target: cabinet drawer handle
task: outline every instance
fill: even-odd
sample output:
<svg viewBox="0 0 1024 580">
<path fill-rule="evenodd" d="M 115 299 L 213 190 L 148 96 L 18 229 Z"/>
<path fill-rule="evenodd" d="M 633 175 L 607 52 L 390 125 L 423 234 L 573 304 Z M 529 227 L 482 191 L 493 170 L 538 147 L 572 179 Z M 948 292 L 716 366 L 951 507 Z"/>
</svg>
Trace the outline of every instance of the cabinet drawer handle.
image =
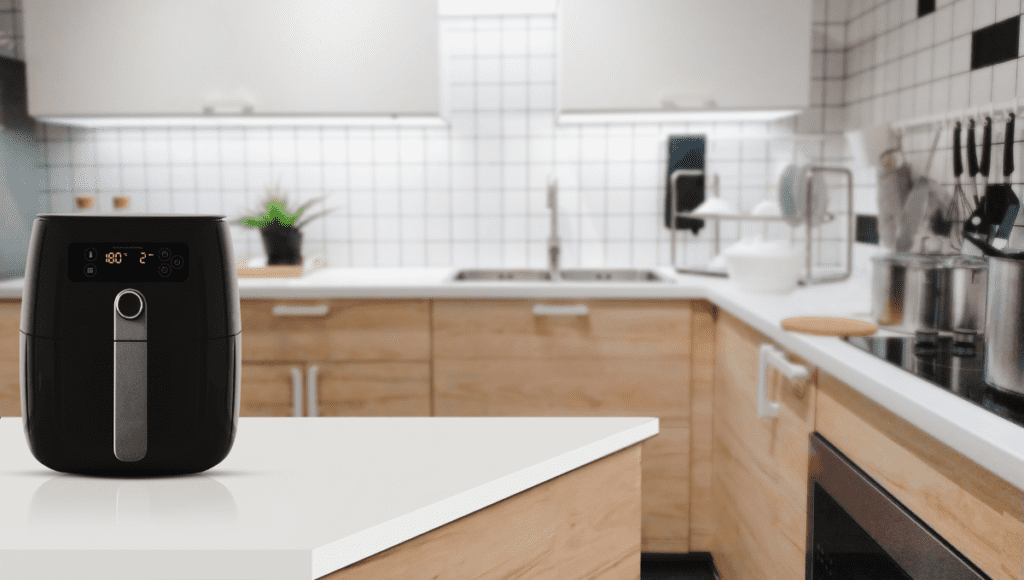
<svg viewBox="0 0 1024 580">
<path fill-rule="evenodd" d="M 318 417 L 318 375 L 319 369 L 317 365 L 313 365 L 308 368 L 307 375 L 307 417 Z"/>
<path fill-rule="evenodd" d="M 291 368 L 292 384 L 293 412 L 293 417 L 303 417 L 302 400 L 302 395 L 303 387 L 301 370 L 297 367 Z"/>
<path fill-rule="evenodd" d="M 769 401 L 767 395 L 767 378 L 769 366 L 773 366 L 791 381 L 802 381 L 808 378 L 810 373 L 806 367 L 792 363 L 786 359 L 783 352 L 769 344 L 762 344 L 760 348 L 757 393 L 757 401 L 758 417 L 763 418 L 776 418 L 781 405 L 775 401 Z"/>
<path fill-rule="evenodd" d="M 550 316 L 573 317 L 589 316 L 589 310 L 588 306 L 584 304 L 568 305 L 534 304 L 532 311 L 534 316 Z"/>
<path fill-rule="evenodd" d="M 293 305 L 279 304 L 272 307 L 272 314 L 276 316 L 305 317 L 311 317 L 324 316 L 328 314 L 330 308 L 328 304 L 307 305 Z"/>
</svg>

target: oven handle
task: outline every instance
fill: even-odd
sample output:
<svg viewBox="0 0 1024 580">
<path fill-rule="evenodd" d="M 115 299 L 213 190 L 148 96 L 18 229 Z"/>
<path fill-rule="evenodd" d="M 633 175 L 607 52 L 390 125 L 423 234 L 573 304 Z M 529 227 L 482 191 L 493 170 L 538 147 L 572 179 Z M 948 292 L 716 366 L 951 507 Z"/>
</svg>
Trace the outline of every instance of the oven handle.
<svg viewBox="0 0 1024 580">
<path fill-rule="evenodd" d="M 768 400 L 767 389 L 768 370 L 770 366 L 778 370 L 791 381 L 801 382 L 809 377 L 809 370 L 804 366 L 789 362 L 782 351 L 769 344 L 762 344 L 760 348 L 757 393 L 757 401 L 758 417 L 763 418 L 777 418 L 780 407 L 780 403 Z"/>
</svg>

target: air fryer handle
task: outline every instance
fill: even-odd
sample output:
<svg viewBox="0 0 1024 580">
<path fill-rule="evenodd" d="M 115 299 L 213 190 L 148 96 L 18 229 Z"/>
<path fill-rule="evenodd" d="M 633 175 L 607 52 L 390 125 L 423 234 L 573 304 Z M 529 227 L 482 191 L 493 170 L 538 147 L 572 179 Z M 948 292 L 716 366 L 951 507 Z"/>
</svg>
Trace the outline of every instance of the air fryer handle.
<svg viewBox="0 0 1024 580">
<path fill-rule="evenodd" d="M 114 392 L 113 451 L 116 458 L 124 463 L 144 459 L 148 449 L 148 331 L 147 327 L 148 307 L 141 293 L 133 289 L 125 289 L 114 298 L 114 354 L 113 367 L 114 375 L 113 388 Z"/>
</svg>

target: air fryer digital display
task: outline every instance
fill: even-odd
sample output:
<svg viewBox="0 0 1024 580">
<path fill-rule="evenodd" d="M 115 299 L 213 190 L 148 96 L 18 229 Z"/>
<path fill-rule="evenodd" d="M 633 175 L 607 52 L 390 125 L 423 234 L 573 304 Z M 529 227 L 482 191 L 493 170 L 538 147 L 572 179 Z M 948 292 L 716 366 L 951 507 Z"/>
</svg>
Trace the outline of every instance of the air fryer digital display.
<svg viewBox="0 0 1024 580">
<path fill-rule="evenodd" d="M 69 245 L 68 256 L 68 277 L 73 281 L 124 282 L 181 282 L 187 280 L 189 275 L 189 250 L 186 243 L 162 243 L 102 242 L 100 243 L 74 243 Z"/>
</svg>

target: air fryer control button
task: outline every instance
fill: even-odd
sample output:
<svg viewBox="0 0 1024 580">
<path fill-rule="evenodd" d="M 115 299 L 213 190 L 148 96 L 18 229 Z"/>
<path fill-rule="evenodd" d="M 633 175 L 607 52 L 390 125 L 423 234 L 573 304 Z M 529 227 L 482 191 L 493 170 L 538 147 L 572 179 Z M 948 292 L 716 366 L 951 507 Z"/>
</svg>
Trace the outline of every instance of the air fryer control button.
<svg viewBox="0 0 1024 580">
<path fill-rule="evenodd" d="M 120 293 L 114 306 L 121 317 L 130 320 L 137 318 L 142 313 L 143 307 L 143 302 L 141 296 L 133 291 L 130 290 Z"/>
<path fill-rule="evenodd" d="M 162 248 L 158 254 L 160 260 L 165 261 L 169 260 L 171 258 L 172 254 L 171 250 L 167 248 Z"/>
<path fill-rule="evenodd" d="M 97 269 L 96 265 L 92 264 L 87 264 L 84 269 L 85 276 L 89 277 L 93 277 L 97 273 Z"/>
<path fill-rule="evenodd" d="M 98 251 L 94 248 L 90 248 L 85 251 L 85 259 L 90 262 L 95 261 L 98 255 Z"/>
<path fill-rule="evenodd" d="M 171 275 L 172 271 L 172 267 L 166 263 L 162 263 L 158 268 L 158 274 L 163 277 L 167 277 Z"/>
<path fill-rule="evenodd" d="M 174 256 L 170 262 L 174 269 L 179 269 L 183 267 L 184 263 L 184 258 L 180 256 Z"/>
</svg>

